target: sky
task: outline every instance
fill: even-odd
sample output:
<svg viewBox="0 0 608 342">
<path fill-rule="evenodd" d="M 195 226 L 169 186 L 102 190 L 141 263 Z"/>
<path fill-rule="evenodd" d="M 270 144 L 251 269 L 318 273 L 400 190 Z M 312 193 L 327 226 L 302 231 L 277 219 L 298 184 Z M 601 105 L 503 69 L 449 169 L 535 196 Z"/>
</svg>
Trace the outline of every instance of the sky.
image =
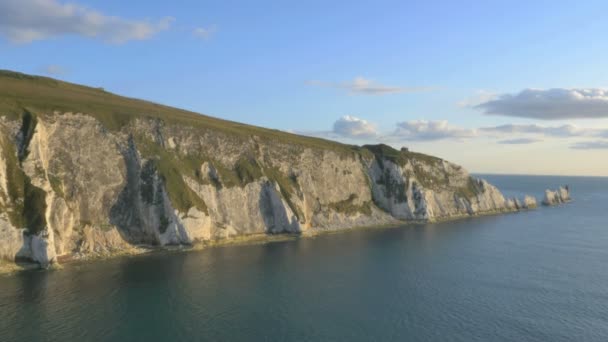
<svg viewBox="0 0 608 342">
<path fill-rule="evenodd" d="M 478 173 L 587 175 L 608 176 L 608 40 L 604 39 L 608 28 L 608 1 L 316 1 L 269 1 L 37 0 L 0 0 L 0 68 L 41 75 L 102 88 L 115 93 L 149 100 L 221 118 L 354 144 L 384 143 L 442 157 Z"/>
</svg>

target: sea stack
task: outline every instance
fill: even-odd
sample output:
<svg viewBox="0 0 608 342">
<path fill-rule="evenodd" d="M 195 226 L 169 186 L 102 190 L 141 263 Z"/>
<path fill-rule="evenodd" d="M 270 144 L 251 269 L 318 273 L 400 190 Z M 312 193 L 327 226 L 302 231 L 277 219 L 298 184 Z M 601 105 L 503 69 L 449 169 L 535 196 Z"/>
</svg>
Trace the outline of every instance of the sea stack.
<svg viewBox="0 0 608 342">
<path fill-rule="evenodd" d="M 545 196 L 542 202 L 543 205 L 547 206 L 551 206 L 565 203 L 571 201 L 569 186 L 560 187 L 560 188 L 556 190 L 552 190 L 548 189 L 545 192 Z"/>
</svg>

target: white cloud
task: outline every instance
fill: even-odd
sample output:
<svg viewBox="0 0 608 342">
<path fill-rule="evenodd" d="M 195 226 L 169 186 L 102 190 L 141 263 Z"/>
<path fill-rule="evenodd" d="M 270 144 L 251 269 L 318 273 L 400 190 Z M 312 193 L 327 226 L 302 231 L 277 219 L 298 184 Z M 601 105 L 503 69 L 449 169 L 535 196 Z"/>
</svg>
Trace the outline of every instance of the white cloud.
<svg viewBox="0 0 608 342">
<path fill-rule="evenodd" d="M 376 129 L 375 125 L 365 120 L 352 116 L 347 115 L 339 119 L 334 123 L 332 132 L 340 136 L 350 138 L 368 138 L 375 137 L 378 133 Z"/>
<path fill-rule="evenodd" d="M 473 129 L 468 129 L 450 125 L 447 121 L 443 120 L 439 121 L 416 120 L 412 121 L 409 121 L 397 123 L 397 129 L 389 136 L 392 138 L 396 138 L 406 140 L 432 140 L 455 139 L 459 139 L 470 138 L 476 136 L 476 131 Z"/>
<path fill-rule="evenodd" d="M 596 141 L 579 142 L 577 143 L 573 144 L 569 147 L 572 149 L 585 150 L 587 150 L 608 149 L 608 141 L 598 140 Z"/>
<path fill-rule="evenodd" d="M 354 80 L 340 83 L 319 81 L 308 81 L 307 84 L 317 86 L 328 87 L 347 90 L 350 94 L 378 95 L 419 92 L 431 90 L 430 88 L 418 87 L 400 87 L 383 85 L 368 79 L 361 77 L 356 77 Z"/>
<path fill-rule="evenodd" d="M 467 128 L 454 125 L 445 120 L 430 121 L 426 120 L 414 120 L 397 123 L 394 132 L 382 132 L 377 129 L 375 124 L 353 116 L 344 116 L 334 123 L 332 130 L 326 131 L 294 131 L 298 134 L 339 140 L 345 138 L 356 141 L 368 142 L 373 141 L 391 143 L 396 143 L 410 141 L 426 142 L 447 140 L 454 141 L 462 141 L 474 139 L 483 139 L 487 141 L 505 145 L 520 145 L 537 143 L 553 139 L 566 139 L 585 138 L 589 139 L 608 138 L 608 128 L 583 128 L 572 125 L 552 126 L 510 124 L 490 127 Z M 596 142 L 582 143 L 571 148 L 600 148 L 601 144 Z"/>
<path fill-rule="evenodd" d="M 600 136 L 604 134 L 608 134 L 608 129 L 599 129 L 583 128 L 572 125 L 552 126 L 542 126 L 534 124 L 526 125 L 507 124 L 493 127 L 483 127 L 479 130 L 489 134 L 505 135 L 506 134 L 533 134 L 554 137 L 573 137 L 596 136 Z"/>
<path fill-rule="evenodd" d="M 573 89 L 555 88 L 546 90 L 540 89 L 526 89 L 516 94 L 504 94 L 474 106 L 474 108 L 481 110 L 487 115 L 497 115 L 548 120 L 594 118 L 608 118 L 608 90 L 595 88 L 581 89 Z"/>
<path fill-rule="evenodd" d="M 77 4 L 62 3 L 56 0 L 0 0 L 0 34 L 13 42 L 20 43 L 28 43 L 33 41 L 68 35 L 74 35 L 99 39 L 112 43 L 122 43 L 133 40 L 143 40 L 148 39 L 160 31 L 168 29 L 174 18 L 166 17 L 156 22 L 152 22 L 145 20 L 131 20 L 114 16 L 110 16 Z"/>
<path fill-rule="evenodd" d="M 215 34 L 217 30 L 217 26 L 211 26 L 206 28 L 204 27 L 198 27 L 193 30 L 193 33 L 196 37 L 204 39 L 208 39 Z"/>
</svg>

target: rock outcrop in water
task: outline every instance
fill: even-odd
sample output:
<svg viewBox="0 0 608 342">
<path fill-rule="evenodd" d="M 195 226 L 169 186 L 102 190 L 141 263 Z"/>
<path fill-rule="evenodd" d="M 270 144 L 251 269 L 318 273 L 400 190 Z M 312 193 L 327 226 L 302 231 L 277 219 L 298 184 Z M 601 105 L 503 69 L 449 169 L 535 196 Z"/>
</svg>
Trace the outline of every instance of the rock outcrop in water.
<svg viewBox="0 0 608 342">
<path fill-rule="evenodd" d="M 399 151 L 385 145 L 358 147 L 225 121 L 147 102 L 119 97 L 101 90 L 10 72 L 0 72 L 0 248 L 0 257 L 6 260 L 24 259 L 34 261 L 45 267 L 62 257 L 81 257 L 122 253 L 140 245 L 166 246 L 185 245 L 260 234 L 309 233 L 365 226 L 392 224 L 404 221 L 430 221 L 512 211 L 533 206 L 530 199 L 516 205 L 488 182 L 471 177 L 463 168 L 441 159 L 403 149 Z"/>
<path fill-rule="evenodd" d="M 508 206 L 514 208 L 518 210 L 528 210 L 537 208 L 537 201 L 535 197 L 525 195 L 522 201 L 516 198 L 506 200 L 509 202 Z"/>
<path fill-rule="evenodd" d="M 571 201 L 569 186 L 560 187 L 560 188 L 556 190 L 552 190 L 546 189 L 545 194 L 542 204 L 546 206 L 549 206 L 561 204 Z"/>
</svg>

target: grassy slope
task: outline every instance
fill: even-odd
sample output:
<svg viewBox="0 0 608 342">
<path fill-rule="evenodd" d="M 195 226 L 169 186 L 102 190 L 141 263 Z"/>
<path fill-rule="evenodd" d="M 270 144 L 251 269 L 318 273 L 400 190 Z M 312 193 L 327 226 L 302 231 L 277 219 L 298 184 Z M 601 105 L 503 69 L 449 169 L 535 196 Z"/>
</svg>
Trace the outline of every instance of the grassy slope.
<svg viewBox="0 0 608 342">
<path fill-rule="evenodd" d="M 38 76 L 32 76 L 16 72 L 0 70 L 0 115 L 4 115 L 14 118 L 21 118 L 22 113 L 26 110 L 39 115 L 49 113 L 56 110 L 63 112 L 69 111 L 86 113 L 95 117 L 101 121 L 108 130 L 119 130 L 132 119 L 138 117 L 159 118 L 168 122 L 216 130 L 248 139 L 253 135 L 273 140 L 301 145 L 309 147 L 342 151 L 352 151 L 355 147 L 328 140 L 291 134 L 285 132 L 252 126 L 207 116 L 146 101 L 119 96 L 105 91 L 100 88 L 95 88 L 78 85 Z"/>
</svg>

